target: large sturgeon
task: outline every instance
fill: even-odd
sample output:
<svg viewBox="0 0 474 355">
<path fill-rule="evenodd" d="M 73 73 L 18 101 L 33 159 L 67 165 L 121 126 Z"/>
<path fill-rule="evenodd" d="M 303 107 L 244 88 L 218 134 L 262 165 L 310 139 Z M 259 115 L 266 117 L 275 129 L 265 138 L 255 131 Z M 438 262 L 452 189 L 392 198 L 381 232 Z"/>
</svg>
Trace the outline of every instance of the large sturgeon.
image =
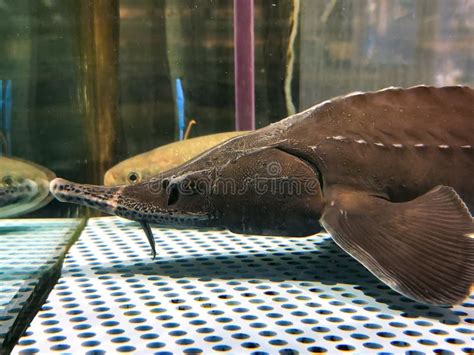
<svg viewBox="0 0 474 355">
<path fill-rule="evenodd" d="M 469 294 L 474 278 L 474 229 L 471 214 L 474 204 L 474 186 L 471 179 L 474 169 L 474 89 L 459 86 L 438 88 L 420 86 L 407 89 L 390 88 L 375 92 L 355 93 L 324 102 L 274 124 L 225 142 L 205 152 L 191 161 L 142 183 L 128 186 L 108 187 L 77 184 L 56 178 L 49 187 L 58 200 L 77 203 L 140 222 L 154 250 L 153 237 L 148 224 L 225 227 L 234 232 L 266 235 L 305 236 L 317 233 L 324 226 L 336 243 L 388 286 L 411 298 L 425 303 L 451 305 L 460 302 Z"/>
</svg>

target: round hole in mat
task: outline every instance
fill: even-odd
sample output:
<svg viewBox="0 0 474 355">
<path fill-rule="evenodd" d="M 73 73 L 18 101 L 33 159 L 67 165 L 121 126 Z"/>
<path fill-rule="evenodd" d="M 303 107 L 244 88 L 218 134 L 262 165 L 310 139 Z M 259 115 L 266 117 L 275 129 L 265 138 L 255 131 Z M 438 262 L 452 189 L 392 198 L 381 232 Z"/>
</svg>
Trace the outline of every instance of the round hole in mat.
<svg viewBox="0 0 474 355">
<path fill-rule="evenodd" d="M 310 346 L 312 347 L 308 347 L 307 350 L 311 353 L 326 353 L 327 351 L 327 349 L 323 347 L 317 346 Z"/>
<path fill-rule="evenodd" d="M 157 349 L 162 348 L 166 346 L 166 344 L 162 342 L 150 342 L 152 343 L 147 343 L 147 347 L 151 349 Z"/>
<path fill-rule="evenodd" d="M 447 331 L 439 329 L 432 329 L 429 331 L 433 334 L 438 335 L 447 335 L 448 333 Z"/>
<path fill-rule="evenodd" d="M 328 341 L 335 342 L 341 341 L 343 339 L 339 336 L 333 335 L 327 335 L 323 337 L 325 338 L 324 339 Z"/>
<path fill-rule="evenodd" d="M 219 336 L 208 336 L 204 337 L 204 340 L 208 342 L 218 342 L 223 340 L 223 338 Z"/>
<path fill-rule="evenodd" d="M 351 351 L 355 350 L 355 347 L 351 345 L 347 344 L 339 344 L 341 345 L 337 345 L 336 348 L 341 351 Z"/>
<path fill-rule="evenodd" d="M 228 323 L 232 321 L 232 319 L 227 317 L 220 317 L 216 318 L 216 321 L 220 323 Z"/>
<path fill-rule="evenodd" d="M 233 348 L 228 345 L 223 344 L 219 344 L 212 347 L 213 350 L 215 351 L 224 352 L 229 351 Z"/>
<path fill-rule="evenodd" d="M 183 353 L 186 354 L 199 354 L 203 353 L 202 349 L 196 348 L 190 348 L 183 350 Z"/>
<path fill-rule="evenodd" d="M 82 324 L 78 324 L 73 326 L 73 329 L 78 330 L 83 330 L 90 329 L 92 326 L 89 324 L 84 323 Z"/>
<path fill-rule="evenodd" d="M 383 347 L 382 345 L 377 343 L 371 342 L 367 342 L 362 344 L 364 345 L 363 346 L 370 349 L 382 349 Z"/>
<path fill-rule="evenodd" d="M 408 342 L 396 340 L 397 341 L 393 341 L 390 343 L 394 346 L 399 347 L 408 347 L 411 345 Z"/>
<path fill-rule="evenodd" d="M 119 325 L 119 322 L 115 321 L 104 321 L 106 322 L 102 322 L 101 325 L 107 327 L 111 327 Z"/>
<path fill-rule="evenodd" d="M 364 324 L 364 327 L 368 329 L 380 329 L 383 327 L 379 324 L 373 323 L 368 323 Z"/>
<path fill-rule="evenodd" d="M 395 334 L 388 332 L 378 332 L 377 335 L 384 338 L 391 338 L 395 337 Z"/>
<path fill-rule="evenodd" d="M 40 352 L 40 350 L 36 348 L 28 348 L 23 350 L 22 351 L 21 349 L 20 354 L 24 355 L 38 353 Z"/>
<path fill-rule="evenodd" d="M 64 344 L 57 344 L 50 347 L 50 349 L 54 351 L 62 351 L 66 350 L 70 348 L 70 345 Z"/>
<path fill-rule="evenodd" d="M 362 340 L 369 339 L 369 336 L 365 334 L 359 333 L 353 333 L 355 334 L 351 334 L 351 337 L 358 340 Z"/>
<path fill-rule="evenodd" d="M 283 317 L 283 315 L 279 313 L 269 313 L 268 312 L 267 317 L 274 318 L 279 318 Z"/>
<path fill-rule="evenodd" d="M 288 342 L 284 340 L 280 339 L 273 339 L 269 341 L 269 344 L 276 346 L 283 346 L 288 344 Z"/>
<path fill-rule="evenodd" d="M 204 328 L 200 328 L 196 330 L 196 332 L 204 334 L 208 334 L 214 332 L 214 329 L 209 327 L 202 327 Z"/>
<path fill-rule="evenodd" d="M 420 326 L 427 327 L 432 327 L 433 325 L 433 323 L 428 321 L 422 320 L 419 320 L 415 321 L 415 324 Z"/>
<path fill-rule="evenodd" d="M 168 333 L 170 334 L 168 335 L 173 336 L 177 336 L 175 337 L 183 336 L 187 334 L 188 333 L 182 330 L 175 330 Z"/>
<path fill-rule="evenodd" d="M 230 331 L 236 331 L 241 329 L 241 327 L 237 325 L 231 324 L 232 325 L 227 325 L 223 327 L 225 330 Z"/>
<path fill-rule="evenodd" d="M 434 348 L 433 353 L 437 354 L 446 355 L 455 355 L 455 353 L 451 351 L 444 349 L 435 349 Z"/>
<path fill-rule="evenodd" d="M 408 326 L 404 323 L 398 322 L 390 322 L 389 325 L 396 328 L 404 328 Z"/>
<path fill-rule="evenodd" d="M 48 341 L 53 342 L 61 341 L 66 340 L 66 337 L 63 335 L 56 335 L 53 337 L 48 338 Z"/>
<path fill-rule="evenodd" d="M 354 331 L 356 328 L 350 325 L 339 325 L 338 328 L 344 331 Z"/>
<path fill-rule="evenodd" d="M 255 323 L 250 323 L 250 327 L 259 329 L 260 328 L 264 328 L 268 326 L 264 323 L 260 322 L 253 322 Z"/>
<path fill-rule="evenodd" d="M 279 354 L 284 355 L 298 355 L 299 353 L 300 352 L 294 349 L 288 348 L 285 349 L 283 349 L 279 350 Z"/>
<path fill-rule="evenodd" d="M 119 352 L 133 352 L 137 349 L 133 346 L 129 345 L 123 345 L 125 346 L 121 346 L 115 349 Z"/>
<path fill-rule="evenodd" d="M 234 333 L 236 334 L 232 334 L 232 338 L 241 340 L 244 339 L 248 339 L 250 336 L 248 334 L 242 333 Z"/>
<path fill-rule="evenodd" d="M 28 346 L 33 344 L 36 343 L 36 340 L 32 339 L 23 339 L 19 341 L 18 344 L 22 346 Z"/>
<path fill-rule="evenodd" d="M 148 331 L 152 329 L 152 326 L 146 325 L 141 325 L 134 328 L 134 329 L 138 331 Z"/>
<path fill-rule="evenodd" d="M 96 336 L 96 333 L 92 332 L 81 332 L 83 333 L 79 333 L 77 336 L 81 338 L 91 338 Z"/>
<path fill-rule="evenodd" d="M 261 346 L 258 343 L 254 342 L 245 342 L 241 344 L 241 346 L 247 349 L 255 349 Z"/>
<path fill-rule="evenodd" d="M 100 345 L 100 341 L 94 340 L 90 340 L 86 341 L 82 343 L 81 342 L 81 346 L 86 347 L 92 347 Z"/>
<path fill-rule="evenodd" d="M 417 343 L 423 344 L 421 345 L 433 346 L 437 345 L 437 342 L 429 339 L 421 339 L 417 341 L 419 342 Z"/>
<path fill-rule="evenodd" d="M 58 333 L 63 331 L 63 329 L 59 327 L 50 327 L 52 328 L 48 328 L 44 330 L 46 334 L 47 333 Z"/>
<path fill-rule="evenodd" d="M 144 334 L 139 337 L 142 339 L 149 340 L 158 338 L 159 336 L 158 334 L 154 333 L 146 333 L 148 334 Z"/>
<path fill-rule="evenodd" d="M 107 353 L 104 350 L 96 349 L 89 351 L 84 354 L 88 355 L 104 355 Z"/>
<path fill-rule="evenodd" d="M 186 338 L 182 338 L 184 339 L 177 339 L 175 343 L 179 345 L 189 345 L 194 343 L 194 340 Z"/>
<path fill-rule="evenodd" d="M 326 333 L 330 331 L 330 329 L 326 327 L 321 326 L 317 326 L 312 328 L 310 328 L 314 331 L 320 333 Z"/>
<path fill-rule="evenodd" d="M 265 331 L 260 331 L 258 334 L 261 336 L 268 337 L 272 337 L 276 335 L 277 333 L 273 331 L 267 330 L 263 330 Z"/>
<path fill-rule="evenodd" d="M 77 317 L 73 317 L 69 319 L 69 321 L 79 323 L 79 322 L 83 322 L 87 320 L 87 318 L 83 316 L 75 316 Z"/>
</svg>

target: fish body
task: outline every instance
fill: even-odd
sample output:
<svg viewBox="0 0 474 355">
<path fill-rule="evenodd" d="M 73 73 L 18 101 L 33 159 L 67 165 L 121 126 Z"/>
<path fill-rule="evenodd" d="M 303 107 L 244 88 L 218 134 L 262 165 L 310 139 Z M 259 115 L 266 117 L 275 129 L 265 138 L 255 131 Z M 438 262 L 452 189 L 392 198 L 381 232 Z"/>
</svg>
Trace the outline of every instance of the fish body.
<svg viewBox="0 0 474 355">
<path fill-rule="evenodd" d="M 433 87 L 419 86 L 407 89 L 390 88 L 375 92 L 355 93 L 327 101 L 266 127 L 222 143 L 184 164 L 139 184 L 111 188 L 76 184 L 60 179 L 51 182 L 51 190 L 58 199 L 82 204 L 140 222 L 152 246 L 153 238 L 148 224 L 225 227 L 237 233 L 304 237 L 326 229 L 337 244 L 388 286 L 412 299 L 431 304 L 454 304 L 462 301 L 469 293 L 474 281 L 474 224 L 470 213 L 474 206 L 474 188 L 471 175 L 474 171 L 474 90 L 468 87 Z"/>
<path fill-rule="evenodd" d="M 474 119 L 473 90 L 465 87 L 449 87 L 441 89 L 420 86 L 407 90 L 393 88 L 371 93 L 357 93 L 319 105 L 300 116 L 291 118 L 285 123 L 288 127 L 280 139 L 287 139 L 286 145 L 305 155 L 310 162 L 318 167 L 325 186 L 346 185 L 358 190 L 369 191 L 395 202 L 408 201 L 426 192 L 437 185 L 446 185 L 455 189 L 472 211 L 474 207 L 474 187 L 472 175 L 474 171 Z M 312 131 L 311 135 L 303 134 L 308 131 Z"/>
<path fill-rule="evenodd" d="M 0 159 L 0 218 L 14 217 L 20 215 L 28 213 L 40 208 L 49 202 L 53 197 L 49 192 L 49 184 L 51 180 L 55 178 L 55 174 L 47 169 L 34 163 L 16 158 L 6 157 L 1 156 Z"/>
<path fill-rule="evenodd" d="M 146 180 L 163 172 L 180 165 L 209 149 L 229 139 L 248 132 L 242 131 L 237 131 L 233 132 L 225 132 L 188 139 L 168 144 L 132 157 L 121 162 L 108 170 L 104 176 L 104 185 L 109 186 L 136 183 Z"/>
<path fill-rule="evenodd" d="M 21 180 L 7 184 L 9 185 L 4 184 L 0 189 L 0 207 L 10 206 L 22 202 L 29 201 L 37 194 L 38 190 L 38 186 L 33 180 L 27 179 L 22 178 Z"/>
</svg>

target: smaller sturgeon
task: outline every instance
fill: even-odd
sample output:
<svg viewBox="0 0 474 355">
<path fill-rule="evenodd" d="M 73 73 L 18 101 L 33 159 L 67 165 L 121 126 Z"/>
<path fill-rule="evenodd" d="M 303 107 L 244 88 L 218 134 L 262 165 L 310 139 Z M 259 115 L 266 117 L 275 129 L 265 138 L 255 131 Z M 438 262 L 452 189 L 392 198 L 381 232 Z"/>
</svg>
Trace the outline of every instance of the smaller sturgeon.
<svg viewBox="0 0 474 355">
<path fill-rule="evenodd" d="M 28 213 L 38 209 L 42 207 L 51 201 L 53 197 L 49 192 L 49 182 L 55 178 L 55 174 L 46 168 L 31 162 L 16 158 L 6 157 L 0 157 L 0 218 L 14 217 Z"/>
<path fill-rule="evenodd" d="M 171 143 L 140 154 L 129 158 L 119 163 L 105 172 L 104 179 L 104 186 L 113 186 L 127 184 L 138 183 L 149 179 L 172 168 L 176 167 L 188 161 L 207 150 L 231 138 L 248 133 L 248 131 L 232 131 L 202 136 Z"/>
<path fill-rule="evenodd" d="M 16 181 L 12 178 L 6 178 L 0 186 L 0 208 L 7 206 L 11 207 L 12 205 L 19 204 L 24 204 L 31 201 L 38 192 L 38 185 L 33 181 L 29 179 L 25 178 L 21 178 Z"/>
<path fill-rule="evenodd" d="M 470 212 L 474 207 L 474 187 L 472 176 L 474 169 L 474 90 L 468 87 L 433 87 L 420 86 L 407 89 L 391 88 L 375 92 L 356 93 L 324 102 L 274 124 L 224 142 L 182 165 L 141 183 L 126 186 L 108 187 L 76 184 L 62 179 L 54 179 L 49 187 L 58 200 L 77 203 L 140 222 L 152 246 L 154 241 L 148 224 L 223 227 L 237 233 L 302 237 L 317 233 L 324 227 L 338 245 L 388 286 L 408 297 L 424 303 L 449 305 L 461 302 L 468 296 L 474 280 L 474 224 Z"/>
</svg>

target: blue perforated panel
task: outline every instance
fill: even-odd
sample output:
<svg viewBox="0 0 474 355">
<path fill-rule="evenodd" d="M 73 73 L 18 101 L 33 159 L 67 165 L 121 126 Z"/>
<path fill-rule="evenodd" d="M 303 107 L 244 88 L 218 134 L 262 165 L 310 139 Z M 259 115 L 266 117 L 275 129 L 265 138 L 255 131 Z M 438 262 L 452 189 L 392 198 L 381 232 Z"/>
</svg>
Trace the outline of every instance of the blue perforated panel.
<svg viewBox="0 0 474 355">
<path fill-rule="evenodd" d="M 67 246 L 81 222 L 75 219 L 61 220 L 52 219 L 48 220 L 30 219 L 5 219 L 0 221 L 0 348 L 17 317 L 29 303 L 34 301 L 32 294 L 38 285 L 40 278 L 54 266 L 60 267 L 59 260 L 64 254 Z"/>
<path fill-rule="evenodd" d="M 150 260 L 150 252 L 145 236 L 137 224 L 116 218 L 92 218 L 80 239 L 72 249 L 66 260 L 62 278 L 14 351 L 18 353 L 61 351 L 96 354 L 103 352 L 182 353 L 234 353 L 276 354 L 355 352 L 360 353 L 399 352 L 422 353 L 468 353 L 473 351 L 474 295 L 462 305 L 452 308 L 431 307 L 414 302 L 389 289 L 343 252 L 325 235 L 302 239 L 235 235 L 225 231 L 201 231 L 154 228 L 158 254 L 155 261 Z"/>
</svg>

